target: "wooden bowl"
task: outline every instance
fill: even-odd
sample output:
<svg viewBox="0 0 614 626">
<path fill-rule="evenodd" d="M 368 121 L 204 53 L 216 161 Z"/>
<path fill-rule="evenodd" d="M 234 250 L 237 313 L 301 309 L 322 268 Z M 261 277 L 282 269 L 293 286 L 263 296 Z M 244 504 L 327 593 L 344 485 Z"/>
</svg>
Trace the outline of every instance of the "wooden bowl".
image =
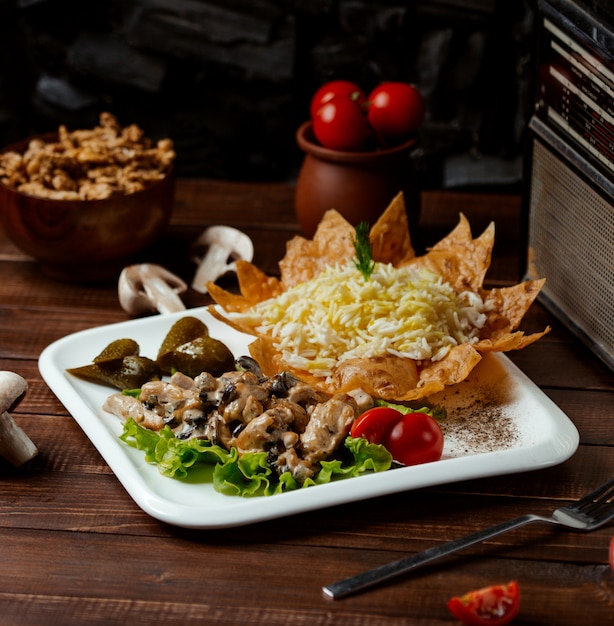
<svg viewBox="0 0 614 626">
<path fill-rule="evenodd" d="M 121 269 L 159 238 L 169 223 L 174 201 L 174 176 L 171 170 L 165 177 L 143 190 L 130 194 L 95 200 L 61 200 L 44 198 L 15 191 L 0 182 L 0 216 L 7 235 L 23 252 L 37 260 L 45 274 L 59 280 L 74 282 L 107 280 L 118 277 Z M 5 151 L 25 152 L 30 139 L 8 146 Z"/>
</svg>

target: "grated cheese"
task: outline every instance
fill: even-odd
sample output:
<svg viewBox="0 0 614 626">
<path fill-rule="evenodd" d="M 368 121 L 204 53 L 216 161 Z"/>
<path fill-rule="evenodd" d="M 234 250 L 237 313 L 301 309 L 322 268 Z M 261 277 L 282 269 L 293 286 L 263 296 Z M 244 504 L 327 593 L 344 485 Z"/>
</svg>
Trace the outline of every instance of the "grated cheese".
<svg viewBox="0 0 614 626">
<path fill-rule="evenodd" d="M 426 269 L 396 268 L 390 264 L 377 263 L 369 279 L 365 279 L 352 262 L 342 266 L 329 267 L 315 278 L 295 286 L 278 296 L 255 305 L 249 312 L 231 315 L 253 325 L 257 331 L 270 336 L 288 364 L 321 377 L 329 377 L 337 364 L 353 357 L 372 357 L 388 353 L 416 360 L 441 360 L 453 345 L 477 342 L 480 327 L 484 326 L 486 306 L 478 294 L 469 291 L 458 294 L 442 277 Z"/>
</svg>

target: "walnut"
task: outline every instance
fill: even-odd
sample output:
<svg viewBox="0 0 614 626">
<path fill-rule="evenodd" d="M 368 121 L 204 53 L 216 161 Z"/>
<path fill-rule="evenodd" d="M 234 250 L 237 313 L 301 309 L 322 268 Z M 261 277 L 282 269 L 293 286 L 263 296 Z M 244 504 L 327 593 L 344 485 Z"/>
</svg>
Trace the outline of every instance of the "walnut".
<svg viewBox="0 0 614 626">
<path fill-rule="evenodd" d="M 39 139 L 31 140 L 23 156 L 13 151 L 0 154 L 0 183 L 18 191 L 52 199 L 100 199 L 140 191 L 166 175 L 176 156 L 171 139 L 159 140 L 155 147 L 135 123 L 122 128 L 112 113 L 105 112 L 100 115 L 98 127 L 69 131 L 63 124 L 58 127 L 58 141 L 47 143 Z"/>
</svg>

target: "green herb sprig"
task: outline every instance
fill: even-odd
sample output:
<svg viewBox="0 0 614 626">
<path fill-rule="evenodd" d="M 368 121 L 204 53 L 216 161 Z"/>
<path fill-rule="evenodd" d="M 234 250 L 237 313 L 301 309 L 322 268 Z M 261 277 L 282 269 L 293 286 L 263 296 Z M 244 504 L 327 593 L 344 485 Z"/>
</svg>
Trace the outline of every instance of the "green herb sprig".
<svg viewBox="0 0 614 626">
<path fill-rule="evenodd" d="M 361 221 L 355 228 L 355 235 L 353 243 L 356 254 L 355 267 L 359 270 L 366 280 L 368 281 L 375 268 L 375 262 L 372 257 L 372 252 L 369 237 L 370 228 L 367 222 Z"/>
</svg>

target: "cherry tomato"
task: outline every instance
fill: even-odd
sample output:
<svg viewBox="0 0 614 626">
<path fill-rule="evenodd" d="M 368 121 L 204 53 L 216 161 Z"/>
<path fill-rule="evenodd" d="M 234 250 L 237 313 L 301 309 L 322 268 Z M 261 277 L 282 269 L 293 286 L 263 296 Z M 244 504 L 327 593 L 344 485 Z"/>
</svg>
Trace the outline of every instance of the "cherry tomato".
<svg viewBox="0 0 614 626">
<path fill-rule="evenodd" d="M 362 149 L 370 132 L 367 120 L 358 103 L 348 98 L 341 96 L 336 96 L 321 106 L 316 113 L 313 119 L 313 131 L 316 138 L 324 147 L 336 150 L 347 151 L 353 151 Z"/>
<path fill-rule="evenodd" d="M 520 597 L 519 587 L 516 580 L 504 585 L 495 585 L 476 590 L 459 597 L 453 597 L 448 603 L 448 607 L 452 614 L 465 624 L 471 626 L 502 626 L 508 624 L 515 618 L 519 611 Z"/>
<path fill-rule="evenodd" d="M 412 84 L 400 82 L 387 82 L 376 87 L 369 95 L 367 101 L 369 123 L 376 133 L 386 138 L 399 138 L 410 137 L 416 133 L 424 119 L 425 107 L 423 99 L 419 91 Z"/>
<path fill-rule="evenodd" d="M 324 84 L 315 92 L 311 100 L 310 107 L 311 118 L 313 119 L 321 106 L 333 98 L 338 96 L 345 97 L 354 101 L 361 105 L 366 101 L 366 96 L 363 90 L 356 83 L 345 80 L 335 80 Z"/>
<path fill-rule="evenodd" d="M 415 465 L 440 460 L 443 450 L 444 440 L 441 429 L 434 418 L 424 413 L 418 412 L 404 414 L 388 433 L 383 443 L 395 460 L 405 465 Z"/>
<path fill-rule="evenodd" d="M 609 560 L 610 566 L 614 571 L 614 537 L 611 538 L 609 549 Z"/>
<path fill-rule="evenodd" d="M 355 438 L 362 437 L 366 438 L 370 443 L 382 444 L 392 428 L 404 415 L 395 409 L 388 407 L 375 407 L 366 411 L 354 422 L 350 431 L 350 435 Z"/>
<path fill-rule="evenodd" d="M 375 407 L 366 411 L 353 424 L 349 434 L 353 437 L 363 437 L 372 443 L 384 445 L 396 461 L 405 465 L 415 465 L 438 460 L 442 454 L 444 442 L 442 431 L 434 418 L 422 412 L 413 412 L 406 414 L 390 407 Z"/>
</svg>

